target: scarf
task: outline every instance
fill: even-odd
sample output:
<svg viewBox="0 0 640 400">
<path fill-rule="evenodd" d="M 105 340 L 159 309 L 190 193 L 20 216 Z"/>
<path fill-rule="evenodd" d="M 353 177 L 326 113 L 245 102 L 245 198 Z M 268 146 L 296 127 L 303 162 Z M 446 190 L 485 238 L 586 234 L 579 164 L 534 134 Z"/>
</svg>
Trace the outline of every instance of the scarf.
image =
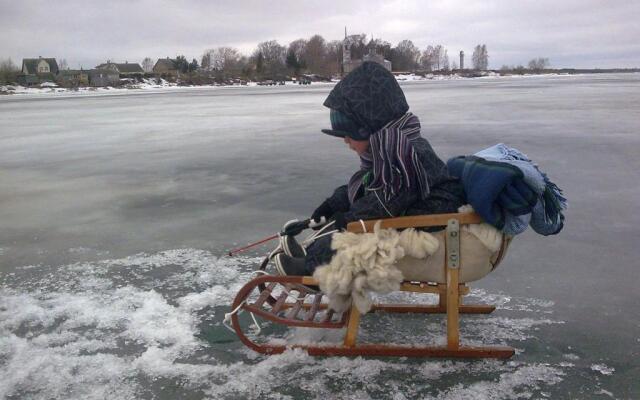
<svg viewBox="0 0 640 400">
<path fill-rule="evenodd" d="M 374 133 L 369 138 L 369 151 L 360 156 L 361 162 L 360 170 L 353 175 L 348 184 L 348 195 L 350 203 L 353 204 L 359 192 L 364 186 L 364 178 L 368 173 L 372 173 L 372 178 L 366 190 L 382 191 L 385 202 L 389 201 L 402 190 L 417 190 L 421 199 L 425 199 L 429 194 L 429 185 L 426 172 L 413 146 L 412 141 L 420 136 L 420 124 L 418 118 L 413 113 L 408 112 L 400 118 L 389 123 Z"/>
</svg>

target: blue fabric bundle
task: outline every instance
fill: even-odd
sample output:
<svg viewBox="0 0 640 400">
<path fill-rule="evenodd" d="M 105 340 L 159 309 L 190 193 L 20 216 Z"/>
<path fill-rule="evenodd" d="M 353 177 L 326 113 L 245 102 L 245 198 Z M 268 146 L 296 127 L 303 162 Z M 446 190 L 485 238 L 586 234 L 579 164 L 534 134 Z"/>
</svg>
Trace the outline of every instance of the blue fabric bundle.
<svg viewBox="0 0 640 400">
<path fill-rule="evenodd" d="M 460 178 L 464 186 L 468 201 L 485 221 L 511 235 L 522 233 L 529 225 L 539 234 L 550 235 L 559 233 L 564 226 L 564 216 L 561 211 L 567 208 L 567 201 L 559 187 L 549 180 L 527 156 L 517 150 L 500 143 L 477 153 L 473 156 L 461 156 L 450 159 L 447 164 L 451 174 Z"/>
</svg>

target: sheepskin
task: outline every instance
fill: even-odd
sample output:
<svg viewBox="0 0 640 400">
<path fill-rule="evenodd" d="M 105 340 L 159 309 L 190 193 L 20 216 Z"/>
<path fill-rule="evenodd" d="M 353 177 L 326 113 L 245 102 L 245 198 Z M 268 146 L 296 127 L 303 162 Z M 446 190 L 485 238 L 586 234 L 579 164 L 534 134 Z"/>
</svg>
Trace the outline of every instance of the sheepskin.
<svg viewBox="0 0 640 400">
<path fill-rule="evenodd" d="M 372 233 L 357 234 L 349 232 L 335 233 L 332 238 L 332 247 L 336 252 L 330 263 L 317 268 L 313 276 L 319 283 L 320 289 L 329 297 L 329 307 L 339 312 L 346 311 L 353 302 L 361 313 L 366 313 L 371 309 L 372 303 L 368 292 L 388 293 L 399 289 L 403 279 L 402 272 L 395 266 L 396 262 L 406 256 L 423 259 L 435 254 L 439 247 L 439 240 L 429 233 L 410 228 L 399 232 L 394 229 L 381 229 L 378 221 Z M 485 223 L 479 224 L 463 225 L 461 229 L 472 234 L 492 253 L 499 251 L 502 241 L 502 233 L 494 227 Z M 458 209 L 462 213 L 469 213 L 474 211 L 469 204 Z"/>
<path fill-rule="evenodd" d="M 476 224 L 462 225 L 461 229 L 472 234 L 492 253 L 497 252 L 501 246 L 503 237 L 503 233 L 492 225 L 482 222 L 484 223 Z M 471 205 L 463 205 L 458 210 L 459 213 L 470 213 L 474 211 Z"/>
<path fill-rule="evenodd" d="M 368 292 L 388 293 L 399 289 L 403 279 L 402 273 L 396 268 L 395 263 L 406 256 L 423 259 L 433 254 L 438 250 L 439 244 L 438 240 L 431 234 L 410 228 L 399 232 L 394 229 L 381 229 L 379 221 L 374 228 L 374 232 L 370 233 L 357 234 L 349 232 L 337 233 L 332 236 L 332 247 L 336 253 L 329 264 L 317 268 L 313 277 L 318 280 L 320 288 L 329 297 L 329 307 L 337 311 L 344 311 L 350 307 L 352 301 L 361 313 L 366 313 L 371 309 L 372 303 Z"/>
</svg>

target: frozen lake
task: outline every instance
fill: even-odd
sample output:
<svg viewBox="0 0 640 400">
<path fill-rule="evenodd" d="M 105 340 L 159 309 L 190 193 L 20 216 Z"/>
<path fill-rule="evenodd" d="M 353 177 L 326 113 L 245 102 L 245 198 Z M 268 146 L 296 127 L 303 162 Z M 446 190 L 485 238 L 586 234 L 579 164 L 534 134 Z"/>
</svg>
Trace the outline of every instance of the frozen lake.
<svg viewBox="0 0 640 400">
<path fill-rule="evenodd" d="M 462 340 L 509 344 L 519 349 L 511 361 L 388 360 L 382 359 L 314 359 L 297 352 L 271 357 L 256 356 L 220 324 L 237 289 L 245 282 L 268 246 L 238 257 L 220 258 L 227 250 L 272 234 L 288 219 L 306 217 L 336 186 L 344 184 L 359 163 L 342 141 L 319 133 L 328 123 L 328 110 L 321 105 L 331 86 L 191 89 L 167 92 L 85 96 L 0 96 L 0 397 L 12 398 L 340 398 L 373 399 L 452 398 L 640 398 L 640 293 L 640 216 L 635 209 L 640 203 L 640 74 L 503 78 L 448 81 L 408 82 L 402 85 L 412 110 L 422 120 L 423 134 L 442 158 L 471 153 L 502 141 L 534 159 L 564 191 L 570 202 L 566 226 L 559 236 L 543 237 L 529 231 L 517 237 L 507 258 L 496 272 L 472 286 L 474 299 L 499 305 L 494 315 L 463 319 Z M 374 337 L 381 324 L 397 342 L 417 331 L 417 340 L 431 341 L 445 329 L 441 317 L 420 318 L 365 316 L 365 332 Z M 299 330 L 296 335 L 313 338 L 314 333 Z"/>
</svg>

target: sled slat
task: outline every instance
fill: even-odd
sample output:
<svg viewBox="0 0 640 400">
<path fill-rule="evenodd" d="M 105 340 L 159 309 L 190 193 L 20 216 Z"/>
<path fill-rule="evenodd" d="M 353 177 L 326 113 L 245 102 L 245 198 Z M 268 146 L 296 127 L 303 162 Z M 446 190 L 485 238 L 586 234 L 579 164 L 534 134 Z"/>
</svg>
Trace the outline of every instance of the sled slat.
<svg viewBox="0 0 640 400">
<path fill-rule="evenodd" d="M 322 319 L 321 322 L 326 323 L 326 322 L 330 322 L 334 314 L 334 310 L 330 309 L 326 309 L 325 314 Z"/>
<path fill-rule="evenodd" d="M 262 307 L 262 306 L 267 300 L 270 296 L 272 291 L 277 284 L 276 282 L 272 282 L 267 285 L 267 287 L 261 293 L 260 295 L 254 304 L 258 307 Z"/>
<path fill-rule="evenodd" d="M 297 315 L 300 311 L 302 307 L 302 300 L 298 300 L 288 313 L 286 317 L 286 318 L 291 319 L 295 319 Z"/>
<path fill-rule="evenodd" d="M 282 292 L 279 296 L 271 311 L 272 312 L 276 314 L 282 309 L 288 296 L 287 292 Z"/>
<path fill-rule="evenodd" d="M 312 303 L 311 307 L 307 313 L 305 320 L 308 321 L 312 321 L 315 317 L 316 313 L 318 312 L 319 308 L 323 295 L 321 294 L 316 294 L 314 297 L 313 303 Z"/>
</svg>

